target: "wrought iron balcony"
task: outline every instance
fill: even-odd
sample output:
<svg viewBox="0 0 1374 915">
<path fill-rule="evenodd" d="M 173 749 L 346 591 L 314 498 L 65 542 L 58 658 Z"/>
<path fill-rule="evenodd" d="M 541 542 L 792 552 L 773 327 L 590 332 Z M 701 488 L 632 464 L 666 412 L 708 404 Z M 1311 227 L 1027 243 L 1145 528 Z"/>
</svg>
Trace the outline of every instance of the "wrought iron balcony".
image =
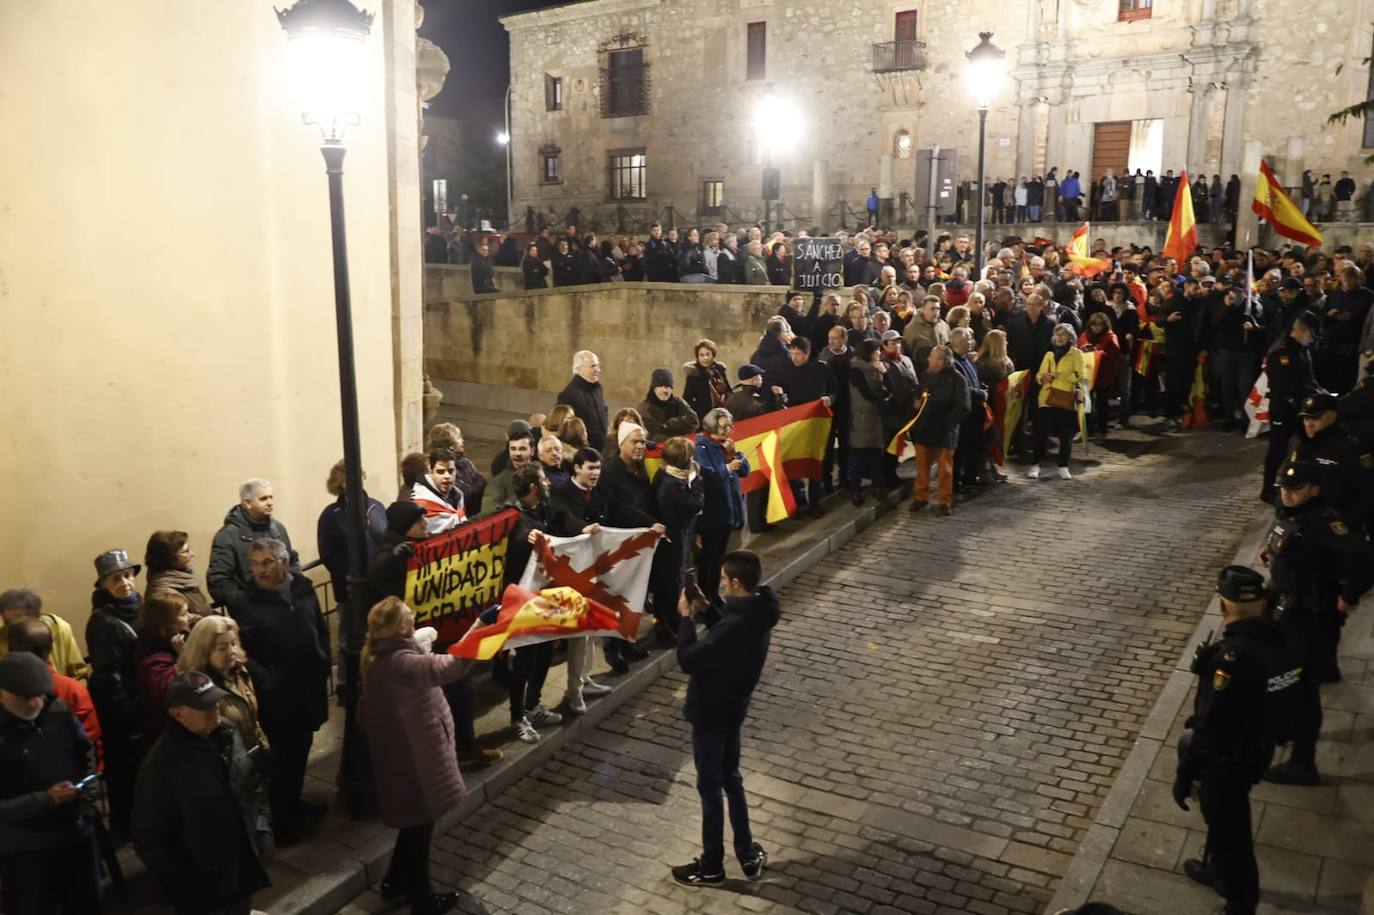
<svg viewBox="0 0 1374 915">
<path fill-rule="evenodd" d="M 913 40 L 902 40 L 872 44 L 872 69 L 874 73 L 883 73 L 926 69 L 925 42 Z"/>
</svg>

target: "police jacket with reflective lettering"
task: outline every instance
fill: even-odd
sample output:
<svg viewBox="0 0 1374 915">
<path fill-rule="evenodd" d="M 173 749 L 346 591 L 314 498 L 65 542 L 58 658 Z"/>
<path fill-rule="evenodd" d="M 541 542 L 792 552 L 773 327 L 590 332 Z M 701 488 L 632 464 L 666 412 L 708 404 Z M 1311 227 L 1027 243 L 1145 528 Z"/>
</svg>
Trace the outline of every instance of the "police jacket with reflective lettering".
<svg viewBox="0 0 1374 915">
<path fill-rule="evenodd" d="M 1321 610 L 1339 594 L 1350 605 L 1356 604 L 1374 580 L 1374 546 L 1350 529 L 1336 511 L 1318 497 L 1293 508 L 1280 507 L 1266 540 L 1272 587 L 1280 596 L 1280 605 L 1290 613 L 1300 608 L 1313 612 Z"/>
</svg>

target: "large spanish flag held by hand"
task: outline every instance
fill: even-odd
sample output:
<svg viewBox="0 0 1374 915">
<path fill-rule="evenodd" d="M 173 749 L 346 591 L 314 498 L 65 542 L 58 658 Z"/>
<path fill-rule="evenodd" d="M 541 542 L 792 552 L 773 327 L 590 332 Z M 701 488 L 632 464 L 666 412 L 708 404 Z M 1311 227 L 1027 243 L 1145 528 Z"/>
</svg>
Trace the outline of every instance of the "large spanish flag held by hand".
<svg viewBox="0 0 1374 915">
<path fill-rule="evenodd" d="M 1252 203 L 1252 210 L 1271 225 L 1276 233 L 1284 237 L 1309 246 L 1320 246 L 1323 242 L 1323 237 L 1319 230 L 1302 215 L 1301 211 L 1281 185 L 1267 163 L 1261 160 Z"/>
<path fill-rule="evenodd" d="M 1180 175 L 1173 208 L 1162 253 L 1175 259 L 1180 273 L 1187 273 L 1187 262 L 1198 246 L 1198 237 L 1188 174 L 1185 168 Z"/>
<path fill-rule="evenodd" d="M 1067 250 L 1070 260 L 1074 265 L 1077 273 L 1084 277 L 1090 277 L 1111 269 L 1111 260 L 1090 257 L 1089 235 L 1090 225 L 1086 222 L 1072 234 Z"/>
<path fill-rule="evenodd" d="M 475 622 L 465 635 L 449 648 L 449 654 L 479 660 L 488 660 L 504 649 L 513 649 L 542 642 L 588 635 L 620 636 L 620 621 L 614 612 L 568 587 L 556 587 L 534 592 L 512 583 L 504 590 L 498 614 L 492 623 Z"/>
</svg>

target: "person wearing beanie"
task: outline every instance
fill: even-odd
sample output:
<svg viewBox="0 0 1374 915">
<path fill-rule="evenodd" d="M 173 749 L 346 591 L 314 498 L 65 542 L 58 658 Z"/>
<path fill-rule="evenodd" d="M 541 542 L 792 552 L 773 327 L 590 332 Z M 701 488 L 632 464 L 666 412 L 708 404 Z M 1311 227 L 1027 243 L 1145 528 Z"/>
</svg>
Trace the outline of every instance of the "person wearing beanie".
<svg viewBox="0 0 1374 915">
<path fill-rule="evenodd" d="M 694 434 L 699 427 L 699 416 L 683 399 L 674 393 L 675 385 L 671 371 L 666 368 L 657 368 L 652 373 L 648 392 L 637 408 L 642 418 L 650 442 L 658 444 L 670 437 Z"/>
<path fill-rule="evenodd" d="M 414 502 L 397 501 L 386 508 L 387 527 L 376 549 L 369 558 L 367 573 L 368 579 L 368 607 L 388 596 L 404 599 L 406 572 L 409 560 L 414 553 L 414 544 L 429 537 L 425 509 Z"/>
</svg>

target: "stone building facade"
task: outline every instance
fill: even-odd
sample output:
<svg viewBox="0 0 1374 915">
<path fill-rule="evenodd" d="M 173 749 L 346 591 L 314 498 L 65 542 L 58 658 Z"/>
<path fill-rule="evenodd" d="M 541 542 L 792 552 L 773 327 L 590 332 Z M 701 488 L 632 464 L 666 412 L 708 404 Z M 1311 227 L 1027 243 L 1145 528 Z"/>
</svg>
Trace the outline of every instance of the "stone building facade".
<svg viewBox="0 0 1374 915">
<path fill-rule="evenodd" d="M 1368 176 L 1363 157 L 1374 151 L 1374 136 L 1362 121 L 1327 127 L 1327 114 L 1368 96 L 1374 0 L 962 0 L 587 0 L 503 18 L 511 39 L 513 193 L 517 223 L 529 207 L 536 223 L 561 219 L 575 207 L 586 222 L 640 229 L 651 219 L 670 217 L 677 223 L 756 220 L 762 212 L 765 169 L 778 169 L 782 223 L 834 225 L 843 205 L 860 209 L 872 186 L 901 213 L 916 189 L 918 151 L 933 147 L 957 151 L 960 179 L 975 179 L 978 113 L 966 83 L 966 54 L 986 30 L 1006 53 L 1006 75 L 988 113 L 987 175 L 1011 178 L 1057 167 L 1095 176 L 1109 166 L 1188 170 L 1190 175 L 1243 173 L 1246 155 L 1267 157 L 1287 184 L 1296 184 L 1303 169 Z"/>
</svg>

